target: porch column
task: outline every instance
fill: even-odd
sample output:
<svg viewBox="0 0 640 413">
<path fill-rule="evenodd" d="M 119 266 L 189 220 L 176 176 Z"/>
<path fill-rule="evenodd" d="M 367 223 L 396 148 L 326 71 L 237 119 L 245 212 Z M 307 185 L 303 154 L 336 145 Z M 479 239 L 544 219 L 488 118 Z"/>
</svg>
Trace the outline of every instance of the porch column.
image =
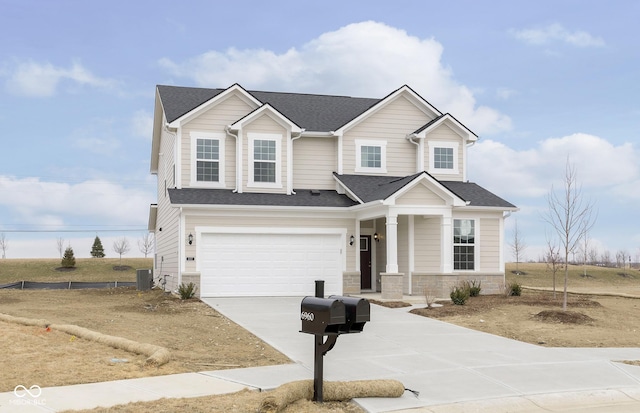
<svg viewBox="0 0 640 413">
<path fill-rule="evenodd" d="M 441 244 L 442 248 L 441 253 L 442 273 L 453 273 L 453 222 L 452 217 L 450 212 L 442 216 L 442 227 L 441 235 L 442 233 Z"/>
<path fill-rule="evenodd" d="M 386 220 L 386 242 L 387 256 L 386 273 L 398 273 L 398 256 L 397 233 L 397 227 L 398 223 L 397 218 L 397 214 L 392 215 L 387 215 Z"/>
</svg>

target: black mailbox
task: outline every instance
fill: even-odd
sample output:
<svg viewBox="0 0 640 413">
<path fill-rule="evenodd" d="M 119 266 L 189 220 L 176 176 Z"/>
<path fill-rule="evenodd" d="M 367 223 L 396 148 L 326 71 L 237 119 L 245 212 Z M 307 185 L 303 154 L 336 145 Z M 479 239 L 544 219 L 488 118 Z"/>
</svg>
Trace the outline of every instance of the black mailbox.
<svg viewBox="0 0 640 413">
<path fill-rule="evenodd" d="M 346 317 L 346 321 L 344 325 L 340 326 L 339 333 L 351 333 L 362 332 L 366 322 L 370 321 L 370 304 L 368 300 L 362 298 L 331 295 L 329 299 L 337 300 L 343 303 L 345 307 Z"/>
<path fill-rule="evenodd" d="M 344 326 L 346 322 L 345 305 L 340 301 L 335 299 L 314 297 L 309 296 L 302 299 L 300 316 L 302 323 L 302 327 L 301 332 L 319 335 L 338 334 Z"/>
</svg>

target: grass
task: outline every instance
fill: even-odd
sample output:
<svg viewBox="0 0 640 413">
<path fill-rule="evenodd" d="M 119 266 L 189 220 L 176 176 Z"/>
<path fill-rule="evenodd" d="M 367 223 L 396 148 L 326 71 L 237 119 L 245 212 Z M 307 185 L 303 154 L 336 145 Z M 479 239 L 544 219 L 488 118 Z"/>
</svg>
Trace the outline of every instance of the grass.
<svg viewBox="0 0 640 413">
<path fill-rule="evenodd" d="M 582 289 L 592 288 L 601 290 L 608 288 L 623 288 L 628 287 L 637 289 L 640 285 L 640 271 L 635 268 L 612 268 L 586 265 L 586 275 L 585 274 L 585 266 L 581 265 L 569 265 L 568 286 L 569 290 L 577 288 Z M 550 288 L 553 286 L 553 274 L 544 263 L 519 263 L 519 271 L 525 275 L 515 275 L 515 263 L 506 263 L 506 280 L 507 284 L 516 281 L 524 286 Z M 564 281 L 564 269 L 560 269 L 556 274 L 556 290 L 562 290 Z"/>
<path fill-rule="evenodd" d="M 122 258 L 122 266 L 130 267 L 124 271 L 113 269 L 121 264 L 119 258 L 76 258 L 76 266 L 74 271 L 60 271 L 56 270 L 61 266 L 61 259 L 0 259 L 0 284 L 9 283 L 19 281 L 51 282 L 58 281 L 136 281 L 136 269 L 151 269 L 153 264 L 152 258 Z"/>
</svg>

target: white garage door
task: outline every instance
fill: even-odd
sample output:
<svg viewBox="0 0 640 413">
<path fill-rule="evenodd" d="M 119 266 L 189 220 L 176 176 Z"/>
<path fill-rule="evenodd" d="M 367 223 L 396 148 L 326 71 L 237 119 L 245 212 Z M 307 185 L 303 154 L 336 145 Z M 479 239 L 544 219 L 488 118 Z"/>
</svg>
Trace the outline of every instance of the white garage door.
<svg viewBox="0 0 640 413">
<path fill-rule="evenodd" d="M 325 296 L 342 293 L 342 263 L 341 236 L 337 234 L 249 234 L 203 233 L 201 239 L 200 261 L 201 283 L 201 296 L 206 297 L 237 296 L 302 296 L 313 295 L 315 291 L 315 280 L 321 279 L 325 280 Z"/>
</svg>

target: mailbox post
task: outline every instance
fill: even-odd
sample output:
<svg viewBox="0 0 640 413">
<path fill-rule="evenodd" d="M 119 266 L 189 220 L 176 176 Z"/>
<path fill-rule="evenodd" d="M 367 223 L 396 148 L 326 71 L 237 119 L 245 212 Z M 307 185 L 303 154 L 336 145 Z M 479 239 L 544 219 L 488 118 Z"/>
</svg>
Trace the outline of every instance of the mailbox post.
<svg viewBox="0 0 640 413">
<path fill-rule="evenodd" d="M 337 296 L 324 297 L 324 280 L 317 280 L 315 287 L 315 297 L 306 297 L 302 299 L 300 316 L 302 323 L 301 332 L 315 335 L 314 352 L 314 401 L 323 403 L 323 356 L 335 346 L 338 335 L 362 332 L 364 324 L 370 320 L 370 310 L 368 301 L 360 298 Z"/>
</svg>

